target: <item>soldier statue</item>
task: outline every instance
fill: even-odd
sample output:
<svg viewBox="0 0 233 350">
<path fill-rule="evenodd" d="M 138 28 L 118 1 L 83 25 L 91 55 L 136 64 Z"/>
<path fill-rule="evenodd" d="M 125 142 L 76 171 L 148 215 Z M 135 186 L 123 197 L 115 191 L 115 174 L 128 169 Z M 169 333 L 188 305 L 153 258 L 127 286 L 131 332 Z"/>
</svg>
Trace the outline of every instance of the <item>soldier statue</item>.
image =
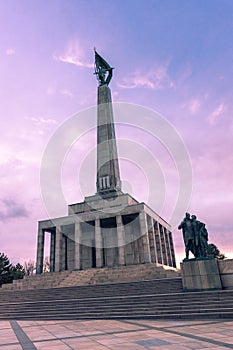
<svg viewBox="0 0 233 350">
<path fill-rule="evenodd" d="M 189 257 L 189 251 L 191 251 L 195 256 L 194 247 L 195 249 L 194 240 L 194 235 L 192 227 L 192 222 L 189 213 L 186 213 L 185 217 L 181 223 L 178 227 L 178 229 L 182 229 L 183 237 L 183 238 L 185 245 L 186 259 L 190 258 Z"/>
<path fill-rule="evenodd" d="M 207 256 L 208 244 L 208 232 L 205 226 L 205 224 L 197 220 L 197 217 L 194 215 L 191 216 L 191 218 L 189 213 L 186 213 L 185 217 L 181 223 L 178 227 L 178 229 L 182 229 L 186 255 L 185 259 L 189 259 L 189 251 L 191 251 L 195 258 L 202 258 Z"/>
</svg>

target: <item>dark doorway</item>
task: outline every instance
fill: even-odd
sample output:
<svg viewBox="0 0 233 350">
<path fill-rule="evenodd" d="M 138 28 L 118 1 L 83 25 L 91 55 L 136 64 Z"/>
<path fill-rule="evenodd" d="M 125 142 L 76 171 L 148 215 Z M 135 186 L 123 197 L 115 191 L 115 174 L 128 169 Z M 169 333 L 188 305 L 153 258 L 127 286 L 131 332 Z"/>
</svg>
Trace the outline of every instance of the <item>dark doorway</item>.
<svg viewBox="0 0 233 350">
<path fill-rule="evenodd" d="M 117 267 L 119 258 L 118 253 L 117 231 L 116 218 L 117 217 L 109 217 L 111 218 L 100 219 L 100 223 L 102 235 L 103 243 L 103 266 L 111 267 L 116 265 Z"/>
<path fill-rule="evenodd" d="M 68 244 L 67 243 L 68 239 L 66 235 L 63 235 L 64 252 L 64 269 L 67 270 L 68 270 L 68 255 L 67 248 Z"/>
<path fill-rule="evenodd" d="M 96 268 L 96 251 L 95 242 L 93 239 L 92 244 L 92 267 L 95 268 Z"/>
<path fill-rule="evenodd" d="M 103 249 L 102 248 L 103 258 L 103 267 L 107 266 L 106 257 L 106 252 L 107 248 L 105 248 L 105 243 L 104 239 L 102 239 L 103 245 L 102 243 Z"/>
</svg>

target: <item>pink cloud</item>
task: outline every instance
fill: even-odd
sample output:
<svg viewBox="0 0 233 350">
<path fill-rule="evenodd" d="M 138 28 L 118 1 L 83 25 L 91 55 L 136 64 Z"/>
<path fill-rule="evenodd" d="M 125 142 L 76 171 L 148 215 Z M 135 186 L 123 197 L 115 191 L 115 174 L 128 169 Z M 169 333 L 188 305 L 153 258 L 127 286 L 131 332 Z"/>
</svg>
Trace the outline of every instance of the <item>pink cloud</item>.
<svg viewBox="0 0 233 350">
<path fill-rule="evenodd" d="M 11 56 L 15 54 L 15 50 L 13 48 L 9 48 L 6 50 L 6 54 L 9 56 Z"/>
<path fill-rule="evenodd" d="M 225 103 L 221 103 L 209 114 L 208 118 L 207 118 L 210 125 L 214 125 L 219 117 L 226 111 L 226 107 Z"/>
<path fill-rule="evenodd" d="M 197 98 L 196 99 L 192 99 L 188 104 L 187 106 L 189 110 L 192 114 L 196 114 L 200 109 L 201 105 L 201 101 Z"/>
<path fill-rule="evenodd" d="M 68 89 L 64 89 L 60 91 L 61 94 L 72 98 L 73 97 L 73 93 Z"/>
<path fill-rule="evenodd" d="M 57 121 L 53 119 L 40 117 L 27 117 L 26 115 L 25 119 L 28 120 L 32 121 L 36 126 L 40 126 L 41 124 L 50 125 L 56 125 L 57 123 Z"/>
<path fill-rule="evenodd" d="M 147 71 L 137 71 L 129 76 L 123 79 L 117 83 L 118 87 L 125 89 L 132 89 L 140 87 L 143 87 L 151 89 L 160 90 L 168 88 L 171 88 L 175 85 L 169 76 L 168 72 L 168 68 L 169 64 L 167 63 L 165 64 L 159 64 L 157 65 L 152 69 L 146 72 Z"/>
<path fill-rule="evenodd" d="M 90 63 L 85 60 L 84 56 L 85 56 L 83 48 L 81 46 L 77 40 L 73 41 L 71 41 L 68 45 L 65 51 L 65 53 L 58 55 L 54 55 L 54 59 L 65 63 L 73 64 L 79 67 L 93 68 L 93 63 Z"/>
</svg>

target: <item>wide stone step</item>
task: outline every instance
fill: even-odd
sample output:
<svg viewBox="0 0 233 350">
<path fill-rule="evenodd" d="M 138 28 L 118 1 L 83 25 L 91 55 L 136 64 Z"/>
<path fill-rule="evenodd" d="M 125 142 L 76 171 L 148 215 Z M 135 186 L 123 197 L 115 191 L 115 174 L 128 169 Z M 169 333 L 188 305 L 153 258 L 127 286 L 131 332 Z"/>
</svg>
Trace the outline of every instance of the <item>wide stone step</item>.
<svg viewBox="0 0 233 350">
<path fill-rule="evenodd" d="M 129 292 L 141 293 L 142 289 L 143 290 L 148 292 L 153 291 L 157 293 L 169 291 L 177 292 L 182 291 L 182 284 L 180 278 L 176 278 L 172 279 L 155 280 L 135 282 L 115 283 L 95 285 L 95 294 L 108 293 L 123 293 L 125 294 Z M 92 293 L 93 289 L 92 285 L 86 286 L 78 286 L 58 288 L 54 288 L 52 294 L 48 293 L 48 291 L 44 289 L 40 289 L 35 293 L 29 290 L 23 291 L 8 291 L 0 290 L 0 300 L 8 298 L 12 298 L 13 292 L 15 298 L 19 298 L 22 296 L 26 297 L 29 295 L 36 298 L 40 293 L 40 295 L 51 296 L 67 293 L 89 294 L 89 292 Z"/>
<path fill-rule="evenodd" d="M 171 319 L 176 319 L 180 318 L 185 319 L 195 319 L 199 318 L 204 319 L 230 318 L 233 318 L 233 308 L 226 308 L 221 310 L 211 309 L 205 308 L 207 309 L 194 311 L 191 309 L 185 311 L 158 312 L 153 312 L 153 310 L 134 310 L 131 312 L 115 311 L 107 312 L 81 313 L 77 313 L 73 311 L 58 313 L 59 312 L 49 313 L 45 312 L 45 313 L 40 312 L 37 314 L 33 313 L 29 314 L 22 314 L 17 313 L 13 314 L 8 314 L 0 315 L 0 320 L 12 319 L 19 320 L 30 320 L 34 319 L 39 320 L 65 320 L 72 319 L 70 320 L 79 319 L 110 319 L 125 318 L 129 319 L 132 318 L 136 318 Z"/>
<path fill-rule="evenodd" d="M 129 297 L 127 298 L 111 298 L 104 300 L 99 300 L 87 299 L 89 300 L 81 299 L 71 299 L 67 301 L 63 300 L 62 302 L 58 300 L 50 301 L 22 302 L 14 303 L 0 303 L 0 310 L 7 308 L 8 310 L 16 308 L 36 308 L 40 306 L 40 308 L 48 308 L 52 306 L 58 308 L 66 307 L 70 305 L 73 307 L 81 308 L 84 307 L 99 307 L 110 305 L 114 307 L 120 304 L 120 306 L 127 305 L 136 305 L 142 304 L 146 306 L 160 306 L 164 307 L 181 306 L 191 305 L 194 307 L 197 305 L 216 305 L 221 303 L 221 305 L 233 305 L 233 298 L 227 300 L 220 298 L 211 300 L 207 302 L 203 299 L 190 299 L 182 300 L 177 298 L 170 301 L 169 302 L 168 298 L 164 300 L 160 299 L 152 298 L 149 302 L 146 297 L 142 298 Z M 52 304 L 55 303 L 55 306 Z"/>
<path fill-rule="evenodd" d="M 87 305 L 106 305 L 109 303 L 112 305 L 120 303 L 121 305 L 128 304 L 144 303 L 146 305 L 150 305 L 154 304 L 161 305 L 171 305 L 175 303 L 183 305 L 186 304 L 193 305 L 196 303 L 201 303 L 205 305 L 212 303 L 217 303 L 221 302 L 222 304 L 229 303 L 233 305 L 233 292 L 221 292 L 223 293 L 216 292 L 212 292 L 208 294 L 207 292 L 199 293 L 179 293 L 175 295 L 166 294 L 160 295 L 156 294 L 150 295 L 138 295 L 112 296 L 93 297 L 93 295 L 88 298 L 74 298 L 70 295 L 68 299 L 64 299 L 60 300 L 55 297 L 51 300 L 41 300 L 35 301 L 15 302 L 8 303 L 4 302 L 0 303 L 0 307 L 6 306 L 9 308 L 14 307 L 29 306 L 33 306 L 47 307 L 54 304 L 57 307 L 61 307 L 69 303 L 73 306 Z"/>
<path fill-rule="evenodd" d="M 32 293 L 25 296 L 23 293 L 20 295 L 26 299 L 26 301 L 33 302 L 34 299 L 39 299 L 40 302 L 51 302 L 51 300 L 61 301 L 74 300 L 78 300 L 83 301 L 87 299 L 91 299 L 95 301 L 104 300 L 114 300 L 120 298 L 123 300 L 129 298 L 133 298 L 138 299 L 143 298 L 147 298 L 148 301 L 152 299 L 161 300 L 175 300 L 178 298 L 182 298 L 182 300 L 189 300 L 202 299 L 207 302 L 213 300 L 218 300 L 224 298 L 224 300 L 233 299 L 233 290 L 225 291 L 194 292 L 188 292 L 171 293 L 166 293 L 160 294 L 154 289 L 133 290 L 129 288 L 128 290 L 116 290 L 116 296 L 113 292 L 110 287 L 103 293 L 104 289 L 100 290 L 98 295 L 96 292 L 96 288 L 93 286 L 88 291 L 84 289 L 82 294 L 78 287 L 74 289 L 73 287 L 69 288 L 65 288 L 61 291 L 60 289 L 52 289 L 48 290 L 46 294 L 41 291 L 36 294 Z M 12 304 L 15 302 L 15 292 L 9 292 L 8 296 Z"/>
<path fill-rule="evenodd" d="M 219 302 L 209 303 L 206 306 L 206 303 L 197 303 L 190 305 L 189 303 L 185 304 L 181 303 L 175 303 L 168 305 L 150 303 L 150 304 L 144 302 L 130 303 L 123 304 L 119 302 L 114 304 L 110 303 L 97 304 L 77 305 L 74 303 L 69 303 L 59 306 L 59 307 L 53 304 L 47 305 L 20 305 L 22 306 L 1 307 L 0 310 L 1 315 L 6 314 L 11 315 L 15 314 L 20 315 L 21 313 L 26 314 L 39 314 L 45 312 L 48 314 L 56 312 L 58 314 L 69 312 L 73 312 L 78 314 L 88 313 L 92 312 L 94 314 L 100 312 L 106 312 L 106 311 L 114 313 L 115 311 L 123 313 L 127 312 L 136 311 L 143 310 L 146 312 L 150 311 L 157 312 L 180 312 L 180 311 L 184 312 L 188 310 L 196 311 L 197 310 L 202 311 L 206 309 L 210 310 L 213 309 L 221 311 L 227 309 L 233 309 L 232 302 L 225 302 L 220 304 Z"/>
<path fill-rule="evenodd" d="M 72 315 L 76 318 L 82 318 L 86 316 L 90 317 L 92 315 L 94 319 L 96 315 L 97 316 L 103 316 L 108 317 L 120 316 L 125 317 L 140 314 L 145 316 L 154 314 L 155 316 L 177 314 L 187 315 L 196 313 L 197 314 L 203 313 L 214 314 L 226 314 L 233 313 L 233 308 L 227 307 L 220 309 L 216 308 L 212 308 L 206 307 L 201 310 L 199 309 L 195 309 L 189 308 L 177 310 L 173 309 L 169 310 L 161 309 L 146 309 L 144 308 L 130 309 L 108 310 L 110 309 L 100 310 L 96 310 L 77 311 L 70 309 L 65 309 L 61 311 L 54 310 L 44 311 L 45 310 L 39 311 L 39 310 L 32 312 L 27 312 L 21 313 L 17 312 L 5 313 L 1 313 L 0 317 L 2 318 L 6 317 L 9 318 L 16 319 L 20 317 L 26 318 L 27 317 L 32 317 L 40 319 L 42 316 L 60 316 L 61 318 L 65 315 Z"/>
<path fill-rule="evenodd" d="M 70 293 L 66 294 L 62 294 L 58 293 L 60 294 L 48 295 L 39 294 L 35 296 L 30 295 L 26 296 L 19 296 L 17 297 L 9 295 L 4 298 L 0 298 L 0 302 L 11 302 L 13 297 L 13 299 L 18 302 L 25 300 L 25 301 L 30 300 L 61 300 L 68 298 L 81 298 L 90 299 L 94 298 L 92 293 L 87 293 L 85 296 L 85 293 L 79 294 L 81 293 L 76 293 L 72 294 Z M 95 297 L 101 297 L 105 294 L 105 297 L 111 296 L 112 297 L 122 295 L 120 296 L 137 295 L 144 294 L 149 296 L 154 294 L 157 291 L 145 290 L 138 291 L 126 291 L 125 293 L 122 291 L 111 293 L 111 291 L 107 291 L 102 293 L 97 293 L 96 292 Z M 166 293 L 169 293 L 169 291 L 164 291 L 164 293 L 156 293 L 162 295 Z"/>
</svg>

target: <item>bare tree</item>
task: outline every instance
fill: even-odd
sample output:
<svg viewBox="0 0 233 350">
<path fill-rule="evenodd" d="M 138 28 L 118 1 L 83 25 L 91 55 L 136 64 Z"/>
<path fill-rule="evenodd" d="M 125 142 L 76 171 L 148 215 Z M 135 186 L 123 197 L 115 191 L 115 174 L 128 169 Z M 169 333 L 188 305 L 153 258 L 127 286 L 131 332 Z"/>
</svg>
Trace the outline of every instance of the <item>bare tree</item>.
<svg viewBox="0 0 233 350">
<path fill-rule="evenodd" d="M 31 276 L 35 274 L 36 274 L 36 262 L 32 260 L 27 261 L 29 262 L 24 262 L 24 269 L 26 273 L 26 276 Z M 50 260 L 49 256 L 46 256 L 43 263 L 43 273 L 51 272 L 50 271 Z"/>
<path fill-rule="evenodd" d="M 36 265 L 35 261 L 31 260 L 27 261 L 29 262 L 24 262 L 24 267 L 26 274 L 26 276 L 30 276 L 35 274 L 36 270 Z"/>
<path fill-rule="evenodd" d="M 46 256 L 43 263 L 43 273 L 50 272 L 50 260 L 49 256 Z"/>
</svg>

